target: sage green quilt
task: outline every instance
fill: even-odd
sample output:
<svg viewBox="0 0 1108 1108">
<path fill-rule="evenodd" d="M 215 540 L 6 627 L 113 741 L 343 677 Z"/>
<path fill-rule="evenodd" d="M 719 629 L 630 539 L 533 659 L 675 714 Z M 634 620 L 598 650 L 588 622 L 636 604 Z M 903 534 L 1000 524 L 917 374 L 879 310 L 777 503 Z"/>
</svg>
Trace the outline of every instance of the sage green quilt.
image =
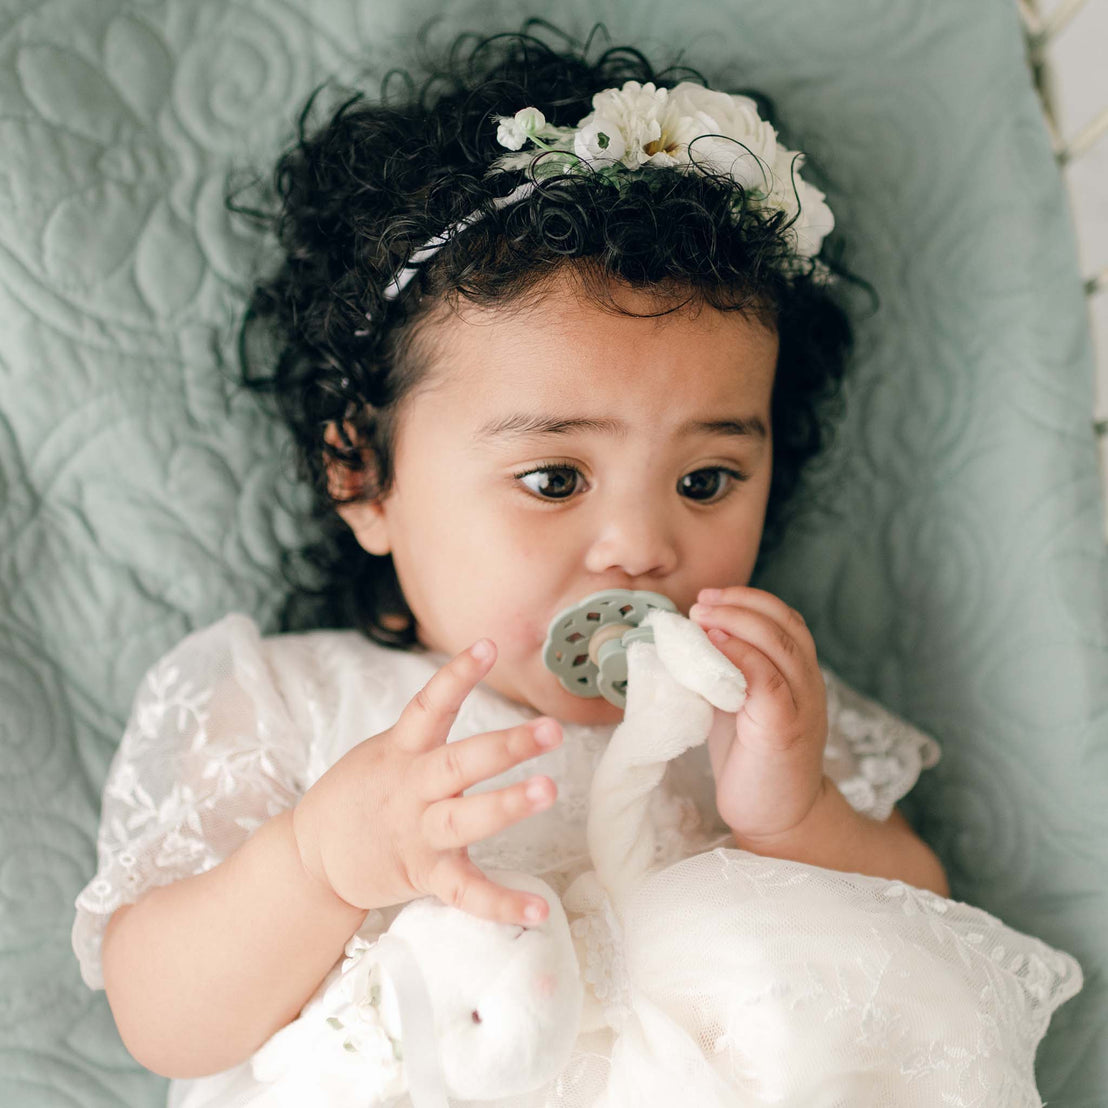
<svg viewBox="0 0 1108 1108">
<path fill-rule="evenodd" d="M 1108 1106 L 1108 579 L 1092 424 L 1093 363 L 1070 214 L 1025 62 L 1013 0 L 569 0 L 543 12 L 582 36 L 600 18 L 617 44 L 634 43 L 663 65 L 676 47 L 718 87 L 756 86 L 775 98 L 792 146 L 812 151 L 832 177 L 828 199 L 853 247 L 849 261 L 878 288 L 882 308 L 864 324 L 843 427 L 783 551 L 758 581 L 805 612 L 827 665 L 940 740 L 945 757 L 912 794 L 906 810 L 949 868 L 954 894 L 1077 956 L 1086 972 L 1085 991 L 1058 1011 L 1037 1060 L 1043 1098 L 1064 1108 Z M 329 73 L 376 88 L 389 66 L 407 62 L 413 34 L 431 13 L 446 11 L 432 41 L 447 43 L 458 29 L 513 30 L 535 9 L 499 0 L 445 4 L 423 0 L 13 0 L 0 6 L 0 1102 L 6 1108 L 153 1106 L 164 1102 L 165 1082 L 136 1066 L 119 1041 L 103 993 L 84 988 L 69 944 L 75 895 L 93 873 L 100 789 L 142 671 L 189 630 L 241 609 L 272 630 L 282 594 L 278 557 L 294 541 L 295 492 L 283 436 L 225 381 L 238 311 L 263 244 L 222 206 L 227 170 L 269 163 L 289 138 L 303 97 Z"/>
</svg>

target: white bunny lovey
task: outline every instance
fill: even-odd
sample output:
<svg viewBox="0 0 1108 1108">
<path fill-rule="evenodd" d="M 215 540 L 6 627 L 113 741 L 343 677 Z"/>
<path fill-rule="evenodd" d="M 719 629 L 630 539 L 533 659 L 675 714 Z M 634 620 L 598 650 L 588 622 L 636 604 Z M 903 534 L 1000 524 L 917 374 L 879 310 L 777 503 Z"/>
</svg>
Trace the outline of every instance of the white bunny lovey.
<svg viewBox="0 0 1108 1108">
<path fill-rule="evenodd" d="M 362 929 L 376 937 L 371 941 L 356 933 L 346 945 L 346 959 L 329 974 L 295 1020 L 272 1036 L 251 1059 L 254 1079 L 269 1086 L 249 1101 L 252 1108 L 369 1108 L 408 1093 L 415 1108 L 447 1108 L 447 1096 L 479 1101 L 531 1090 L 555 1075 L 565 1064 L 577 1035 L 582 1005 L 582 985 L 565 915 L 557 896 L 542 879 L 512 871 L 490 870 L 490 876 L 504 885 L 543 895 L 551 907 L 546 922 L 526 928 L 480 919 L 428 896 L 408 903 L 379 938 L 380 913 L 371 913 Z"/>
</svg>

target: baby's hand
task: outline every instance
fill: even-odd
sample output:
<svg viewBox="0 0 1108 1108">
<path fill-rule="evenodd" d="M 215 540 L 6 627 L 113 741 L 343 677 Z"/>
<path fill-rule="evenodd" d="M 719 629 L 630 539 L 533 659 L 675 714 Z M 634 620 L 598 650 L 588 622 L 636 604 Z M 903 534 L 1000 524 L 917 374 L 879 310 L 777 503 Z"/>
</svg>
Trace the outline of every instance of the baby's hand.
<svg viewBox="0 0 1108 1108">
<path fill-rule="evenodd" d="M 443 666 L 412 699 L 392 728 L 360 743 L 321 776 L 296 806 L 293 822 L 300 853 L 308 870 L 342 899 L 359 908 L 377 908 L 406 902 L 428 893 L 473 915 L 500 922 L 536 924 L 547 918 L 548 904 L 540 897 L 495 884 L 469 858 L 466 847 L 552 805 L 557 787 L 549 777 L 540 776 L 497 790 L 461 797 L 463 790 L 559 745 L 563 736 L 558 722 L 545 717 L 505 730 L 483 733 L 447 744 L 445 739 L 465 698 L 491 668 L 497 650 L 484 639 Z M 478 657 L 473 650 L 486 645 L 488 657 Z"/>
<path fill-rule="evenodd" d="M 716 782 L 716 799 L 720 815 L 741 841 L 779 835 L 798 826 L 812 808 L 822 789 L 824 749 L 828 731 L 826 690 L 817 659 L 814 641 L 801 615 L 770 592 L 738 585 L 723 590 L 702 590 L 699 602 L 690 609 L 690 618 L 704 628 L 719 650 L 743 672 L 748 682 L 748 697 L 737 715 L 718 711 L 708 740 L 709 754 Z"/>
</svg>

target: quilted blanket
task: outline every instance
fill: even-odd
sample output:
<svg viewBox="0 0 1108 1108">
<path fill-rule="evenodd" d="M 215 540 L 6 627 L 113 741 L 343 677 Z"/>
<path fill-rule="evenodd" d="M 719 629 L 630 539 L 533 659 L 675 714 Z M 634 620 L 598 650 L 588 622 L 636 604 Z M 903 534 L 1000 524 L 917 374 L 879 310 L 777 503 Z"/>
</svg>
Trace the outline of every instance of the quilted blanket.
<svg viewBox="0 0 1108 1108">
<path fill-rule="evenodd" d="M 1093 362 L 1070 215 L 1027 69 L 1012 0 L 793 0 L 564 0 L 553 18 L 582 38 L 601 19 L 615 44 L 633 43 L 663 66 L 677 49 L 717 87 L 757 87 L 774 98 L 793 147 L 808 150 L 830 177 L 829 198 L 856 268 L 878 289 L 881 307 L 864 321 L 841 429 L 781 553 L 755 579 L 805 613 L 827 665 L 941 741 L 945 757 L 914 793 L 907 812 L 947 865 L 955 895 L 1076 956 L 1086 972 L 1086 989 L 1058 1012 L 1038 1055 L 1038 1083 L 1048 1104 L 1088 1108 L 1108 1101 L 1108 577 L 1092 425 Z M 515 30 L 534 8 L 506 0 L 10 0 L 0 11 L 0 681 L 0 1105 L 152 1108 L 165 1102 L 165 1082 L 136 1065 L 119 1041 L 104 994 L 83 987 L 69 943 L 73 898 L 94 871 L 100 789 L 140 674 L 189 630 L 241 609 L 272 630 L 283 595 L 280 555 L 297 541 L 298 493 L 284 436 L 228 381 L 238 313 L 269 246 L 223 206 L 230 174 L 266 169 L 290 137 L 306 94 L 327 76 L 375 91 L 388 68 L 409 62 L 419 26 L 441 11 L 431 40 L 444 45 L 460 30 Z"/>
</svg>

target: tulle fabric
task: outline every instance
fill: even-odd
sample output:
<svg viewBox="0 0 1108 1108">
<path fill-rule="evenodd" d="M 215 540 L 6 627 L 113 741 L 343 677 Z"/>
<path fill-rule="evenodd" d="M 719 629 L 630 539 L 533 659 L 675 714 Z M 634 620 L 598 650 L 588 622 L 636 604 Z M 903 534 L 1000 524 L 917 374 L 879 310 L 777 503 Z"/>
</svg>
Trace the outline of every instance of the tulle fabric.
<svg viewBox="0 0 1108 1108">
<path fill-rule="evenodd" d="M 1007 926 L 982 910 L 897 882 L 760 857 L 721 847 L 679 862 L 645 879 L 619 919 L 604 911 L 608 932 L 594 941 L 606 946 L 610 980 L 603 983 L 608 1042 L 583 1041 L 561 1076 L 530 1096 L 498 1100 L 496 1108 L 615 1108 L 619 1106 L 725 1108 L 772 1105 L 776 1108 L 857 1108 L 861 1105 L 932 1108 L 936 1105 L 1029 1108 L 1042 1105 L 1034 1082 L 1033 1057 L 1054 1009 L 1081 989 L 1081 971 L 1073 958 Z"/>
<path fill-rule="evenodd" d="M 1031 1068 L 1035 1047 L 1054 1008 L 1081 986 L 1077 963 L 975 909 L 900 884 L 765 859 L 726 847 L 729 837 L 717 814 L 708 753 L 700 747 L 671 762 L 657 797 L 658 867 L 619 920 L 602 900 L 584 898 L 570 915 L 594 1014 L 568 1067 L 549 1088 L 496 1105 L 606 1108 L 632 1104 L 1038 1104 Z M 323 772 L 355 744 L 386 729 L 446 658 L 440 654 L 390 650 L 349 631 L 263 637 L 246 616 L 232 615 L 188 637 L 150 669 L 141 686 L 104 788 L 96 874 L 77 898 L 72 941 L 87 985 L 101 988 L 100 941 L 110 914 L 154 887 L 209 869 L 234 852 L 262 822 L 295 803 Z M 565 724 L 563 745 L 470 791 L 499 788 L 539 771 L 559 783 L 559 803 L 470 850 L 477 864 L 541 874 L 562 894 L 589 865 L 585 831 L 589 782 L 613 728 Z M 934 740 L 848 687 L 825 668 L 830 729 L 824 767 L 856 810 L 882 820 L 940 754 Z M 170 1108 L 247 1105 L 254 1094 L 247 1064 L 211 1077 L 171 1083 Z M 521 722 L 537 714 L 481 685 L 464 702 L 447 741 Z M 988 1100 L 979 1082 L 1011 1089 L 1011 1098 Z M 843 1094 L 817 1076 L 841 1073 Z"/>
</svg>

